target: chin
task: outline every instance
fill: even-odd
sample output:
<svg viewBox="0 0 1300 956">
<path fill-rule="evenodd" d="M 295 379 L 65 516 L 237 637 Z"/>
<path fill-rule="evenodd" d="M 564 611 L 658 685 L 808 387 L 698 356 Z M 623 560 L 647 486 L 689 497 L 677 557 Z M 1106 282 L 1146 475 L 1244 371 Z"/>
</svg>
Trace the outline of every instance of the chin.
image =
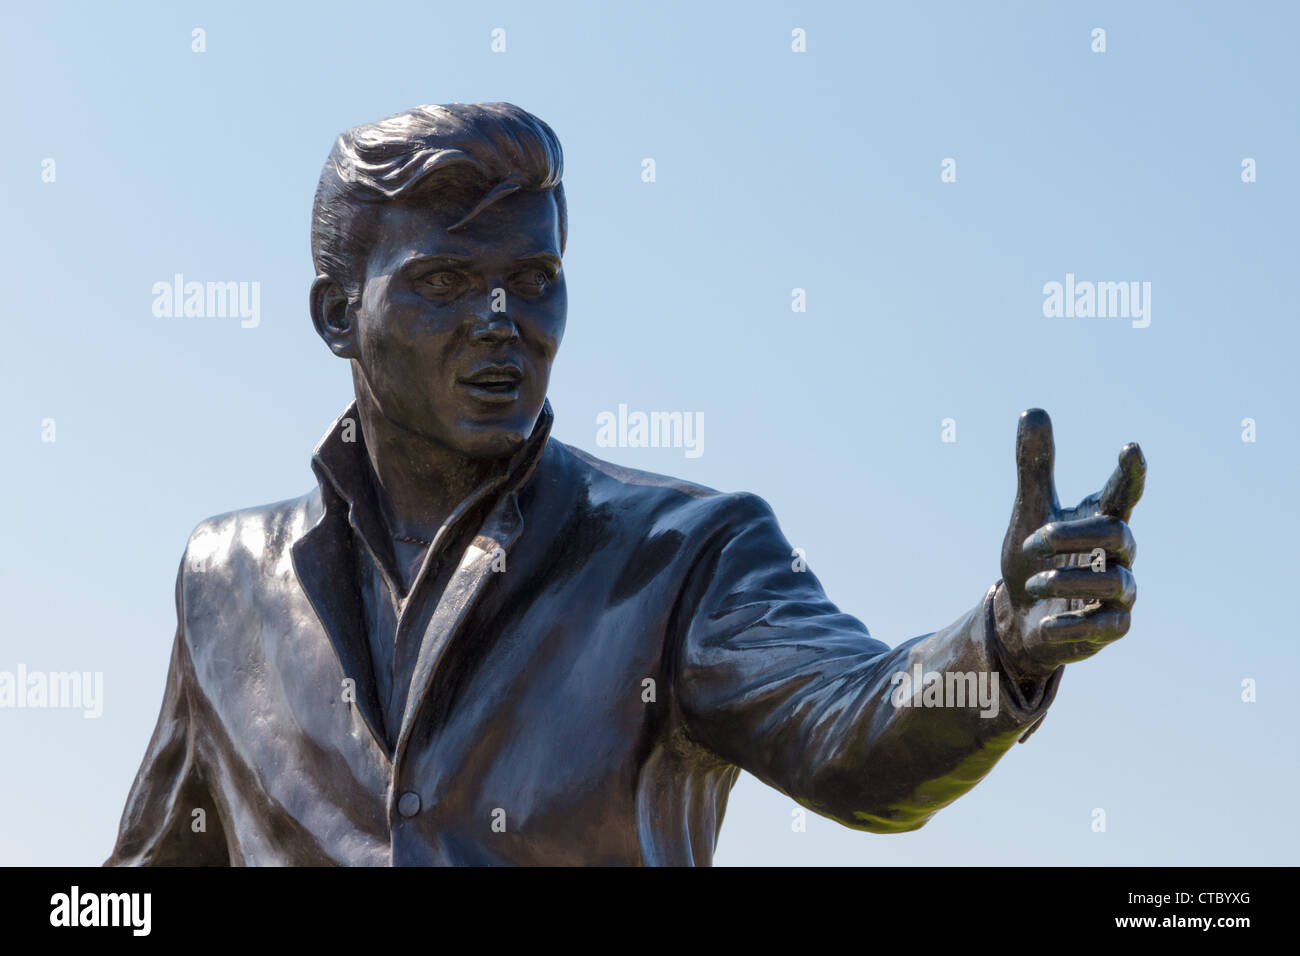
<svg viewBox="0 0 1300 956">
<path fill-rule="evenodd" d="M 531 431 L 526 426 L 502 423 L 497 423 L 477 425 L 463 422 L 457 433 L 455 443 L 456 450 L 467 457 L 479 459 L 508 457 L 517 451 L 526 441 Z"/>
</svg>

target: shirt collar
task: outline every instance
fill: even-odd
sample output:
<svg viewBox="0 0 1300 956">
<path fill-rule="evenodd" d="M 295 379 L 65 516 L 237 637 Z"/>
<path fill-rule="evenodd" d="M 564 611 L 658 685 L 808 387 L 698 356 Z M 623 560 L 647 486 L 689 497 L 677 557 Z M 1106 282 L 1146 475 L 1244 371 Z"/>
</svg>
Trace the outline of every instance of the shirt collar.
<svg viewBox="0 0 1300 956">
<path fill-rule="evenodd" d="M 396 559 L 386 526 L 380 513 L 376 489 L 377 484 L 366 448 L 355 399 L 334 422 L 314 451 L 312 465 L 323 491 L 327 491 L 327 506 L 346 504 L 350 523 L 377 560 L 391 586 L 398 578 L 395 572 Z M 467 498 L 482 501 L 502 493 L 514 494 L 531 478 L 549 437 L 554 417 L 548 398 L 546 399 L 530 436 L 517 452 L 508 459 Z M 453 521 L 476 509 L 457 508 L 453 513 Z"/>
</svg>

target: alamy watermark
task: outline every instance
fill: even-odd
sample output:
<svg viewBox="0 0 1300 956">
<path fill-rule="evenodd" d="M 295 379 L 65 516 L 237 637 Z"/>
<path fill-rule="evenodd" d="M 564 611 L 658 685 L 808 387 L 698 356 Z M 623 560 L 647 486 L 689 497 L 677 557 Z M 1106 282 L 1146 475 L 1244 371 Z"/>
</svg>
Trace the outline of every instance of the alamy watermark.
<svg viewBox="0 0 1300 956">
<path fill-rule="evenodd" d="M 50 900 L 51 910 L 49 920 L 52 927 L 116 927 L 129 928 L 134 936 L 148 936 L 151 931 L 151 893 L 147 892 L 81 892 L 79 885 L 72 885 L 68 893 L 55 893 Z"/>
<path fill-rule="evenodd" d="M 995 718 L 999 711 L 999 674 L 995 671 L 940 672 L 934 671 L 924 672 L 920 663 L 915 663 L 910 671 L 897 671 L 891 676 L 890 683 L 894 688 L 890 699 L 895 708 L 980 707 L 980 718 Z"/>
<path fill-rule="evenodd" d="M 185 281 L 183 274 L 175 274 L 172 279 L 155 282 L 152 287 L 153 300 L 152 313 L 157 318 L 240 318 L 241 328 L 256 328 L 260 323 L 260 281 L 207 281 Z"/>
<path fill-rule="evenodd" d="M 1112 318 L 1131 319 L 1133 328 L 1147 328 L 1151 322 L 1151 282 L 1076 281 L 1074 273 L 1066 273 L 1065 282 L 1048 281 L 1041 289 L 1044 296 L 1043 311 L 1044 317 L 1085 318 Z"/>
<path fill-rule="evenodd" d="M 25 709 L 81 709 L 85 719 L 98 719 L 103 713 L 103 672 L 57 672 L 29 671 L 24 663 L 18 663 L 15 671 L 0 671 L 0 708 Z"/>
<path fill-rule="evenodd" d="M 686 458 L 699 458 L 703 453 L 703 412 L 628 411 L 628 406 L 620 402 L 617 412 L 603 411 L 596 415 L 596 444 L 600 447 L 649 447 L 682 448 Z"/>
</svg>

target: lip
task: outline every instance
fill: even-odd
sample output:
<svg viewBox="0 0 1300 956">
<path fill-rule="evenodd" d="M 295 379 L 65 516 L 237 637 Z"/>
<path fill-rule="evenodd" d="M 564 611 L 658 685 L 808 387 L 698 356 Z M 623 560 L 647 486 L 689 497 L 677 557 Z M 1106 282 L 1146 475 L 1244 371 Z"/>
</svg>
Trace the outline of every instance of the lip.
<svg viewBox="0 0 1300 956">
<path fill-rule="evenodd" d="M 509 363 L 480 366 L 470 374 L 457 378 L 458 384 L 478 400 L 488 404 L 507 404 L 518 399 L 520 387 L 523 380 L 523 373 L 519 366 Z"/>
</svg>

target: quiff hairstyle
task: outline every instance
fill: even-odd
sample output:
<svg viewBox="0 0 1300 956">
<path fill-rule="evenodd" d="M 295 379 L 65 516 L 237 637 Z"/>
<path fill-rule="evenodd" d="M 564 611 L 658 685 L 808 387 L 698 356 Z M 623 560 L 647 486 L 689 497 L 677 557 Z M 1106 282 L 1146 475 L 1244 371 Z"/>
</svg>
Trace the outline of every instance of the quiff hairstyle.
<svg viewBox="0 0 1300 956">
<path fill-rule="evenodd" d="M 510 103 L 425 105 L 343 132 L 338 138 L 322 170 L 313 205 L 311 248 L 317 274 L 330 276 L 342 286 L 350 301 L 359 296 L 365 259 L 374 240 L 373 217 L 360 215 L 369 204 L 416 199 L 438 202 L 439 192 L 463 194 L 465 187 L 481 190 L 482 198 L 449 231 L 464 225 L 490 204 L 521 189 L 552 192 L 558 212 L 561 254 L 567 238 L 567 212 L 562 183 L 563 160 L 560 142 L 550 127 L 537 117 Z"/>
</svg>

